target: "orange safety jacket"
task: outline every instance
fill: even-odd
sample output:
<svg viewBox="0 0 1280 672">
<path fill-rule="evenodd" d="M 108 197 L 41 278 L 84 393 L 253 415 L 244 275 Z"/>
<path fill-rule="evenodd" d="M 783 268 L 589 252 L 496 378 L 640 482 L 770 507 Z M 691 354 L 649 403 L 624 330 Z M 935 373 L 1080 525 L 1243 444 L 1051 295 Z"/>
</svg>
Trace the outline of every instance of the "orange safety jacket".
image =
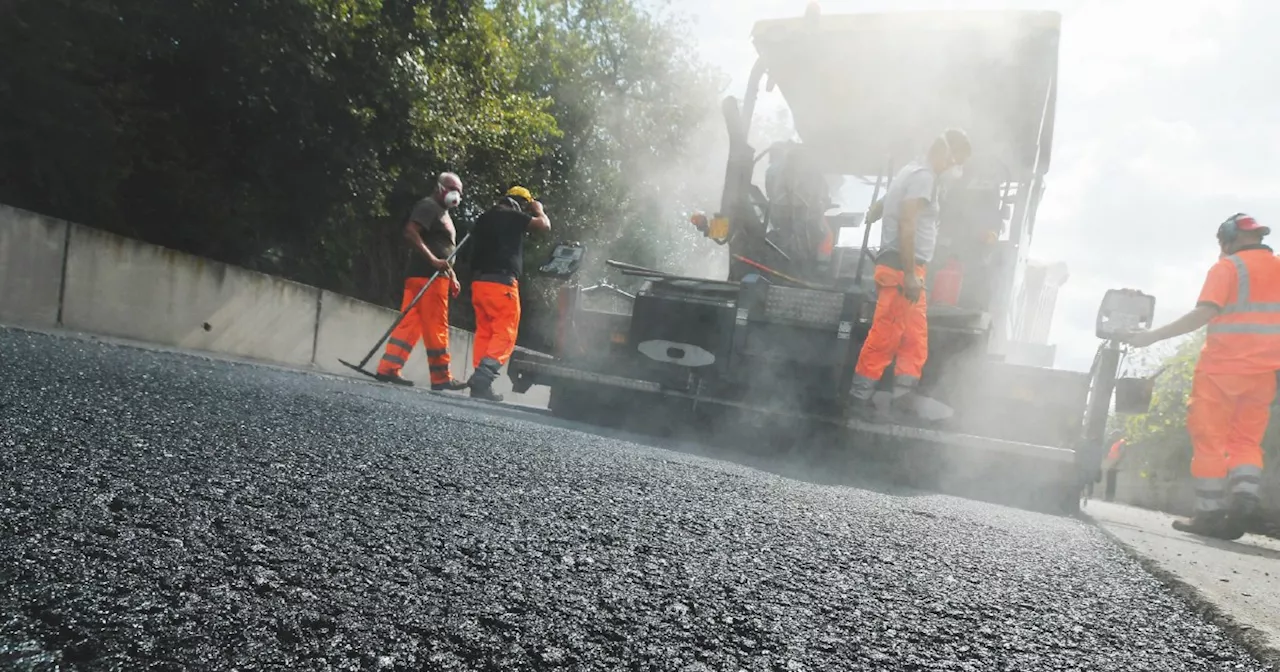
<svg viewBox="0 0 1280 672">
<path fill-rule="evenodd" d="M 1222 258 L 1210 270 L 1198 303 L 1217 306 L 1221 311 L 1208 323 L 1206 340 L 1197 368 L 1205 373 L 1244 374 L 1280 371 L 1280 259 L 1267 247 L 1259 244 Z"/>
</svg>

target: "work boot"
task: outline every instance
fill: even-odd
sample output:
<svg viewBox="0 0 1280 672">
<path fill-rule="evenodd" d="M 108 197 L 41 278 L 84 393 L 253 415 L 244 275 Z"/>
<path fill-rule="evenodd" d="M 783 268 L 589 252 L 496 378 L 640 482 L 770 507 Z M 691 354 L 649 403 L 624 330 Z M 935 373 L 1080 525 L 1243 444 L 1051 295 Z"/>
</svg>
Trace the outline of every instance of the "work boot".
<svg viewBox="0 0 1280 672">
<path fill-rule="evenodd" d="M 410 387 L 414 387 L 414 383 L 402 377 L 398 371 L 394 373 L 387 373 L 379 372 L 375 375 L 375 379 L 381 382 L 402 386 Z"/>
<path fill-rule="evenodd" d="M 505 398 L 501 394 L 494 392 L 491 386 L 486 386 L 482 387 L 471 387 L 470 394 L 471 398 L 495 402 L 501 402 Z"/>
<path fill-rule="evenodd" d="M 461 381 L 456 379 L 452 379 L 445 383 L 433 383 L 431 387 L 432 391 L 459 391 L 469 387 L 469 383 L 465 381 Z"/>
<path fill-rule="evenodd" d="M 492 384 L 498 377 L 501 365 L 497 360 L 486 357 L 480 361 L 468 382 L 471 397 L 491 401 L 502 401 L 503 397 L 492 390 Z"/>
<path fill-rule="evenodd" d="M 1258 515 L 1261 505 L 1259 498 L 1255 495 L 1249 494 L 1236 494 L 1232 496 L 1230 508 L 1227 513 L 1223 527 L 1226 535 L 1232 540 L 1238 539 L 1256 527 Z"/>
<path fill-rule="evenodd" d="M 1237 525 L 1228 523 L 1226 513 L 1221 511 L 1212 512 L 1197 512 L 1193 518 L 1175 520 L 1172 524 L 1173 529 L 1186 533 L 1223 540 L 1238 540 L 1244 533 L 1236 531 Z"/>
<path fill-rule="evenodd" d="M 890 413 L 895 421 L 907 421 L 914 422 L 922 420 L 916 406 L 917 400 L 917 396 L 914 391 L 906 391 L 894 397 L 890 403 Z"/>
<path fill-rule="evenodd" d="M 882 411 L 876 406 L 871 398 L 864 399 L 856 397 L 852 397 L 846 409 L 846 417 L 866 422 L 877 423 L 886 423 L 891 421 L 890 415 Z"/>
</svg>

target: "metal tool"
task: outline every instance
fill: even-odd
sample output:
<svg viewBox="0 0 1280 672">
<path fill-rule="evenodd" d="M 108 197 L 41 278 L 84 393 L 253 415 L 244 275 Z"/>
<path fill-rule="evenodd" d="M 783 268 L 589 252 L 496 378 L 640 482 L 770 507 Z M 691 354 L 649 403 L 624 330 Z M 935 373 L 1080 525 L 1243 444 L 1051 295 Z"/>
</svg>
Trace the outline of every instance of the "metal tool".
<svg viewBox="0 0 1280 672">
<path fill-rule="evenodd" d="M 820 288 L 818 286 L 795 277 L 776 270 L 741 255 L 733 254 L 733 258 L 756 269 L 805 288 L 816 289 Z"/>
<path fill-rule="evenodd" d="M 355 371 L 371 378 L 377 379 L 377 374 L 368 371 L 364 368 L 367 364 L 381 348 L 394 331 L 417 304 L 431 285 L 443 271 L 437 270 L 409 304 L 399 314 L 396 320 L 384 333 L 358 365 L 339 358 L 339 362 L 345 366 Z M 458 244 L 446 260 L 447 265 L 452 268 L 452 263 L 458 253 L 469 240 L 472 234 L 468 233 Z"/>
</svg>

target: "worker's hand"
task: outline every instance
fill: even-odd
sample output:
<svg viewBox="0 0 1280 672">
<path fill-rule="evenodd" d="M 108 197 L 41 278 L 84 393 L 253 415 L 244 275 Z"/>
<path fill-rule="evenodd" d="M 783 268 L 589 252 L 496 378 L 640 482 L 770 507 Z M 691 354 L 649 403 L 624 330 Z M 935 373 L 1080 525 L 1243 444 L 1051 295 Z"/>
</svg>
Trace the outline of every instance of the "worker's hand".
<svg viewBox="0 0 1280 672">
<path fill-rule="evenodd" d="M 1145 330 L 1135 330 L 1126 332 L 1117 336 L 1117 340 L 1140 348 L 1149 346 L 1155 343 L 1159 340 L 1151 331 Z"/>
<path fill-rule="evenodd" d="M 878 221 L 883 215 L 883 211 L 884 201 L 881 199 L 872 204 L 864 218 L 864 225 L 869 225 Z"/>
<path fill-rule="evenodd" d="M 544 214 L 544 210 L 542 205 L 539 200 L 534 200 L 530 202 L 530 208 L 533 212 L 535 216 L 540 216 Z"/>
<path fill-rule="evenodd" d="M 461 289 L 460 283 L 456 275 L 450 273 L 451 287 L 450 289 L 452 298 L 456 298 L 460 295 Z"/>
<path fill-rule="evenodd" d="M 902 288 L 903 295 L 912 303 L 917 302 L 921 295 L 922 286 L 919 277 L 913 274 L 904 276 Z"/>
<path fill-rule="evenodd" d="M 435 258 L 431 263 L 434 268 L 439 271 L 446 272 L 450 269 L 450 265 L 448 261 L 444 259 Z"/>
</svg>

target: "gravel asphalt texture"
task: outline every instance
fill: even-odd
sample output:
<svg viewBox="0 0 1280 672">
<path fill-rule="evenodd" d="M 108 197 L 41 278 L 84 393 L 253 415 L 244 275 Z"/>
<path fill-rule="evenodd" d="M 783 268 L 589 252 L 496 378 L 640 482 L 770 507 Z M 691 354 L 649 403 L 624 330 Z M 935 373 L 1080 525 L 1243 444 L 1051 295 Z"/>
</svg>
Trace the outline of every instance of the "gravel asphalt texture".
<svg viewBox="0 0 1280 672">
<path fill-rule="evenodd" d="M 938 495 L 901 495 L 807 483 L 736 465 L 610 438 L 464 400 L 345 379 L 0 328 L 0 669 L 169 670 L 833 670 L 1265 670 L 1224 632 L 1205 622 L 1096 528 L 1084 522 Z"/>
</svg>

